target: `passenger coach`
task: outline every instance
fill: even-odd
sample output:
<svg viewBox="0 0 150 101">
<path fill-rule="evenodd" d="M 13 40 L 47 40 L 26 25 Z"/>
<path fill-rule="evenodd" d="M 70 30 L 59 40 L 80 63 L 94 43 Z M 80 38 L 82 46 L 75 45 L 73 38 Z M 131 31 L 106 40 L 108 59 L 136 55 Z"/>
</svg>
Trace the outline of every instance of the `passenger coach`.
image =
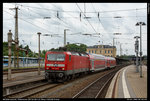
<svg viewBox="0 0 150 101">
<path fill-rule="evenodd" d="M 90 71 L 92 71 L 93 72 L 102 70 L 106 69 L 107 65 L 106 67 L 106 61 L 105 56 L 101 55 L 93 54 L 89 54 L 90 62 Z"/>
<path fill-rule="evenodd" d="M 108 69 L 111 68 L 116 67 L 116 59 L 112 57 L 106 57 L 106 64 Z"/>
</svg>

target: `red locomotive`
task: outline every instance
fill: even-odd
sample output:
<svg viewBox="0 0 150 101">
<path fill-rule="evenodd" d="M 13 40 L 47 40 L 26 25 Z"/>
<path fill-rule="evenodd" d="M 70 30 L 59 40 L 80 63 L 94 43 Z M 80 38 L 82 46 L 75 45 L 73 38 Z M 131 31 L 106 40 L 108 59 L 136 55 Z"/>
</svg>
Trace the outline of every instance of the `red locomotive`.
<svg viewBox="0 0 150 101">
<path fill-rule="evenodd" d="M 46 53 L 45 58 L 45 79 L 55 81 L 64 81 L 72 78 L 76 76 L 84 73 L 93 72 L 101 70 L 108 68 L 114 67 L 116 66 L 116 62 L 115 58 L 108 57 L 106 58 L 105 56 L 93 54 L 86 54 L 74 52 L 54 52 L 50 51 Z"/>
</svg>

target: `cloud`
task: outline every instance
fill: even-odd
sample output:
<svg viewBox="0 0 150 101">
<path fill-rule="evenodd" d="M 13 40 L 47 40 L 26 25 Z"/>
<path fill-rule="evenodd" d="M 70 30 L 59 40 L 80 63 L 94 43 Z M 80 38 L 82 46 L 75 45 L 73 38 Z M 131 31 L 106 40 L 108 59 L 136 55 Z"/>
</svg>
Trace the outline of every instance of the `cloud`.
<svg viewBox="0 0 150 101">
<path fill-rule="evenodd" d="M 15 11 L 13 10 L 9 10 L 9 8 L 14 8 L 16 4 L 20 9 L 19 12 L 19 25 L 18 23 L 19 31 L 19 36 L 20 44 L 23 44 L 22 40 L 26 40 L 25 41 L 30 47 L 33 51 L 38 52 L 37 46 L 38 47 L 37 41 L 38 43 L 38 37 L 37 32 L 41 32 L 42 33 L 41 37 L 41 50 L 45 49 L 56 48 L 60 46 L 63 46 L 64 38 L 64 29 L 68 29 L 70 30 L 66 32 L 67 34 L 67 42 L 74 43 L 83 43 L 89 46 L 91 46 L 99 43 L 100 40 L 100 44 L 107 44 L 111 43 L 112 45 L 112 41 L 114 37 L 121 38 L 116 40 L 121 43 L 125 43 L 130 42 L 129 46 L 124 44 L 122 46 L 123 50 L 129 49 L 127 54 L 135 54 L 134 49 L 134 41 L 135 41 L 133 37 L 136 35 L 139 35 L 139 27 L 136 27 L 135 24 L 138 21 L 143 21 L 147 23 L 147 9 L 135 10 L 141 8 L 147 8 L 147 4 L 145 3 L 93 3 L 93 7 L 91 3 L 86 3 L 86 12 L 100 12 L 100 17 L 99 15 L 100 21 L 99 21 L 98 17 L 97 19 L 98 13 L 86 13 L 86 17 L 87 16 L 91 17 L 88 22 L 86 18 L 85 20 L 83 14 L 81 20 L 81 22 L 79 16 L 81 11 L 80 10 L 77 6 L 77 4 L 78 4 L 83 12 L 84 12 L 84 3 L 29 3 L 4 3 L 3 6 L 3 41 L 7 41 L 7 34 L 9 29 L 11 29 L 14 35 L 15 23 L 15 18 L 14 20 Z M 143 48 L 147 51 L 147 45 L 144 44 L 148 42 L 147 41 L 147 37 L 145 34 L 142 39 L 146 41 L 143 42 Z M 42 36 L 44 34 L 59 34 L 60 37 L 46 37 Z M 123 36 L 114 36 L 113 33 L 118 31 L 123 34 L 121 35 Z M 147 34 L 147 26 L 143 27 L 142 28 L 142 32 Z M 95 30 L 96 30 L 96 32 L 100 33 L 100 37 L 94 37 Z M 85 33 L 93 34 L 93 36 L 89 36 L 81 35 Z M 113 18 L 116 16 L 120 16 L 123 18 Z M 130 38 L 133 40 L 127 40 L 122 38 Z M 50 17 L 50 19 L 44 19 L 44 17 Z M 145 50 L 143 54 L 148 54 Z M 122 11 L 120 10 L 125 10 L 125 9 L 129 11 Z M 119 51 L 119 43 L 117 47 Z M 59 15 L 60 19 L 56 17 Z M 73 35 L 71 35 L 71 34 L 73 33 L 77 33 Z M 132 9 L 136 9 L 134 10 L 130 10 Z M 66 12 L 63 11 L 68 11 Z M 139 16 L 144 16 L 142 17 Z M 81 32 L 80 34 L 78 33 Z"/>
</svg>

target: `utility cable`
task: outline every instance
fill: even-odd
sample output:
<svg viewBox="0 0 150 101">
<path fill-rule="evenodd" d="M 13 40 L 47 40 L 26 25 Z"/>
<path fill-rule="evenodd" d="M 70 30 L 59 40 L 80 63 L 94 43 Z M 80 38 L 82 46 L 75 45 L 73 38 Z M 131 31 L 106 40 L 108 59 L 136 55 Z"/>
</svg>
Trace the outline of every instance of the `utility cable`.
<svg viewBox="0 0 150 101">
<path fill-rule="evenodd" d="M 79 9 L 83 14 L 86 18 L 86 16 L 82 11 L 78 4 L 76 2 L 76 4 Z M 88 19 L 86 19 L 93 29 L 96 33 L 97 33 L 95 29 L 91 24 Z"/>
</svg>

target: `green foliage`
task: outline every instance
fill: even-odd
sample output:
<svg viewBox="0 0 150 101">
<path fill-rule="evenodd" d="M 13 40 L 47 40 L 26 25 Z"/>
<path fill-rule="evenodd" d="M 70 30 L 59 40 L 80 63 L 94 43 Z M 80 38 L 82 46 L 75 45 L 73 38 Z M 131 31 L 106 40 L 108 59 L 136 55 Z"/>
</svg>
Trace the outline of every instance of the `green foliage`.
<svg viewBox="0 0 150 101">
<path fill-rule="evenodd" d="M 40 51 L 40 56 L 43 58 L 45 58 L 45 55 L 47 51 L 70 51 L 79 52 L 83 53 L 87 51 L 86 50 L 87 46 L 83 44 L 79 45 L 74 44 L 71 44 L 67 45 L 65 47 L 61 47 L 57 48 L 58 49 L 53 48 L 49 50 L 44 50 Z M 32 52 L 32 51 L 27 44 L 24 48 L 23 45 L 20 45 L 19 48 L 22 48 L 27 50 L 28 52 L 28 57 L 38 57 L 38 53 Z M 8 56 L 8 42 L 3 42 L 3 56 Z M 22 57 L 26 57 L 26 56 L 25 52 L 20 50 L 19 52 L 19 56 Z M 12 55 L 14 55 L 15 44 L 13 42 L 12 44 L 12 49 L 11 47 L 12 51 Z"/>
<path fill-rule="evenodd" d="M 123 54 L 125 55 L 119 56 L 117 57 L 120 58 L 130 60 L 134 57 L 136 56 L 134 55 L 127 55 Z"/>
<path fill-rule="evenodd" d="M 20 45 L 19 48 L 25 49 L 28 51 L 28 56 L 31 57 L 38 57 L 38 54 L 37 56 L 38 52 L 37 54 L 34 52 L 33 53 L 27 44 L 24 48 L 22 47 L 24 46 Z M 3 42 L 3 56 L 8 56 L 8 42 Z M 12 57 L 14 55 L 15 45 L 16 44 L 12 43 L 11 51 L 12 55 L 11 53 Z M 26 56 L 25 52 L 20 50 L 19 52 L 19 56 L 22 57 L 26 57 Z M 42 55 L 42 56 L 46 57 L 43 55 Z"/>
<path fill-rule="evenodd" d="M 68 44 L 70 45 L 66 45 L 67 51 L 72 51 L 79 52 L 83 53 L 87 51 L 86 50 L 87 46 L 83 44 L 82 44 L 79 46 L 75 44 Z"/>
<path fill-rule="evenodd" d="M 70 45 L 66 45 L 67 51 L 79 51 L 79 46 L 75 44 L 68 44 Z"/>
<path fill-rule="evenodd" d="M 76 52 L 85 53 L 86 51 L 87 46 L 83 44 L 79 45 L 79 46 L 75 44 L 70 44 L 68 45 L 64 46 L 66 47 L 60 47 L 56 49 L 52 48 L 52 49 L 49 50 L 51 51 L 72 51 Z"/>
<path fill-rule="evenodd" d="M 41 53 L 41 57 L 45 58 L 45 53 L 46 55 L 47 50 L 43 50 Z"/>
<path fill-rule="evenodd" d="M 8 54 L 8 42 L 3 42 L 3 56 L 7 56 Z M 12 44 L 12 49 L 11 47 L 12 51 L 12 56 L 13 54 L 13 52 L 15 48 L 15 44 L 13 42 Z"/>
<path fill-rule="evenodd" d="M 8 55 L 8 42 L 3 42 L 3 56 L 6 55 Z"/>
<path fill-rule="evenodd" d="M 82 43 L 79 47 L 79 51 L 83 53 L 87 51 L 86 50 L 87 46 L 83 44 Z"/>
</svg>

